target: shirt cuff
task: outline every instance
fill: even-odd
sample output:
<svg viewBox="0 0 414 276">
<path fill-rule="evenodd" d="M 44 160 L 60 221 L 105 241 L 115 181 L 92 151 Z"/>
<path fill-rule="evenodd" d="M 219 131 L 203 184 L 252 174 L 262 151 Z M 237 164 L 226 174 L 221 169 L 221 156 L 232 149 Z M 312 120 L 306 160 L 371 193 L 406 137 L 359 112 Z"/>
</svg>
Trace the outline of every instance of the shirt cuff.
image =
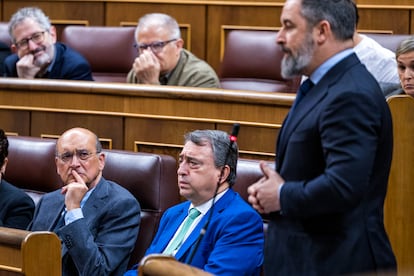
<svg viewBox="0 0 414 276">
<path fill-rule="evenodd" d="M 81 208 L 76 208 L 67 212 L 65 216 L 65 225 L 67 225 L 75 221 L 84 217 L 83 214 L 83 213 Z"/>
</svg>

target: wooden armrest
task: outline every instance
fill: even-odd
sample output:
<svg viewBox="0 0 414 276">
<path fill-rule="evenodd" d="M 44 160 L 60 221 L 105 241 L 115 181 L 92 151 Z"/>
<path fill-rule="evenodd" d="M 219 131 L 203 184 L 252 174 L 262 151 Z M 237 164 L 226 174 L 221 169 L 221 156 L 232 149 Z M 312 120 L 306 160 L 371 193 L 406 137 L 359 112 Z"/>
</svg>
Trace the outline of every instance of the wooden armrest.
<svg viewBox="0 0 414 276">
<path fill-rule="evenodd" d="M 150 254 L 142 259 L 139 266 L 138 273 L 139 276 L 181 276 L 185 275 L 204 276 L 211 276 L 213 275 L 200 269 L 177 261 L 174 257 L 166 255 L 160 254 Z"/>
<path fill-rule="evenodd" d="M 2 227 L 0 227 L 0 275 L 55 275 L 57 276 L 61 275 L 61 242 L 55 233 L 44 231 L 37 231 L 33 232 L 17 229 Z"/>
</svg>

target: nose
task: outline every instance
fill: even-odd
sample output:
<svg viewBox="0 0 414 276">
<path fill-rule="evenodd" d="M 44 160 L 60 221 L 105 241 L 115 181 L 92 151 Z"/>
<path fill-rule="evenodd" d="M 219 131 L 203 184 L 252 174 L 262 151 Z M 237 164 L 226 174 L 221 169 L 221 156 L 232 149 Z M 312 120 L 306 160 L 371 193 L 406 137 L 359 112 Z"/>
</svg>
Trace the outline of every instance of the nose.
<svg viewBox="0 0 414 276">
<path fill-rule="evenodd" d="M 186 164 L 188 163 L 184 162 L 180 162 L 177 170 L 177 175 L 183 175 L 187 174 L 187 166 Z"/>
<path fill-rule="evenodd" d="M 285 43 L 284 32 L 283 34 L 283 29 L 282 29 L 277 32 L 275 42 L 280 45 Z"/>
<path fill-rule="evenodd" d="M 34 42 L 30 39 L 28 41 L 28 47 L 30 50 L 34 50 L 38 48 L 38 44 Z"/>
<path fill-rule="evenodd" d="M 412 78 L 414 74 L 413 70 L 408 67 L 407 67 L 404 73 L 404 78 L 406 79 L 410 79 Z"/>
<path fill-rule="evenodd" d="M 72 167 L 76 167 L 80 165 L 80 161 L 77 155 L 78 154 L 74 154 L 72 157 L 71 161 L 70 162 L 70 166 Z"/>
</svg>

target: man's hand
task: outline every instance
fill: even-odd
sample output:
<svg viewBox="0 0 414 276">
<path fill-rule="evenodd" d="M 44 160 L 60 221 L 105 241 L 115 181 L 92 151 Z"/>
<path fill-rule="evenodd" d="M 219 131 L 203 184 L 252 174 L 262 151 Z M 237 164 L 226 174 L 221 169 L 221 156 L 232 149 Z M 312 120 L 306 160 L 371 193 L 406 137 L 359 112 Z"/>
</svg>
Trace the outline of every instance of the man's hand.
<svg viewBox="0 0 414 276">
<path fill-rule="evenodd" d="M 41 67 L 35 65 L 34 62 L 34 55 L 32 54 L 27 54 L 19 59 L 19 60 L 16 64 L 17 74 L 19 78 L 32 79 L 36 76 L 41 69 Z"/>
<path fill-rule="evenodd" d="M 264 175 L 260 180 L 248 187 L 248 193 L 249 195 L 248 200 L 253 207 L 260 213 L 268 213 L 280 210 L 279 188 L 284 182 L 280 175 L 267 165 L 265 162 L 261 161 L 260 163 L 260 167 Z"/>
<path fill-rule="evenodd" d="M 146 49 L 136 58 L 133 64 L 133 67 L 137 80 L 139 80 L 139 83 L 146 84 L 159 84 L 160 69 L 160 64 L 157 58 L 151 50 Z"/>
<path fill-rule="evenodd" d="M 70 183 L 63 187 L 61 193 L 66 195 L 65 196 L 65 201 L 66 209 L 69 211 L 76 208 L 80 208 L 80 203 L 86 193 L 87 193 L 88 189 L 87 185 L 85 183 L 78 173 L 74 170 L 72 170 L 72 174 L 74 177 L 76 181 Z"/>
</svg>

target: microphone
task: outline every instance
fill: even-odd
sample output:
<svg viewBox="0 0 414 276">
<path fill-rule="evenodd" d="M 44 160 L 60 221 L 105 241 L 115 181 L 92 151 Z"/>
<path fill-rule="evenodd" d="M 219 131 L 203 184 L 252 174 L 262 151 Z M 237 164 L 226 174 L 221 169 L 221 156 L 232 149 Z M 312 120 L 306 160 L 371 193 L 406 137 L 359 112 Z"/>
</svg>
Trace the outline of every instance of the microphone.
<svg viewBox="0 0 414 276">
<path fill-rule="evenodd" d="M 217 182 L 215 191 L 209 212 L 209 216 L 205 224 L 201 230 L 199 235 L 191 252 L 191 253 L 187 259 L 186 264 L 191 264 L 196 251 L 197 251 L 201 241 L 205 234 L 207 230 L 212 217 L 213 212 L 214 210 L 216 197 L 224 174 L 225 165 L 227 164 L 234 142 L 236 142 L 240 127 L 240 124 L 234 122 L 231 134 L 229 138 L 230 141 L 229 146 L 226 153 L 224 164 L 221 169 L 219 179 Z"/>
</svg>

